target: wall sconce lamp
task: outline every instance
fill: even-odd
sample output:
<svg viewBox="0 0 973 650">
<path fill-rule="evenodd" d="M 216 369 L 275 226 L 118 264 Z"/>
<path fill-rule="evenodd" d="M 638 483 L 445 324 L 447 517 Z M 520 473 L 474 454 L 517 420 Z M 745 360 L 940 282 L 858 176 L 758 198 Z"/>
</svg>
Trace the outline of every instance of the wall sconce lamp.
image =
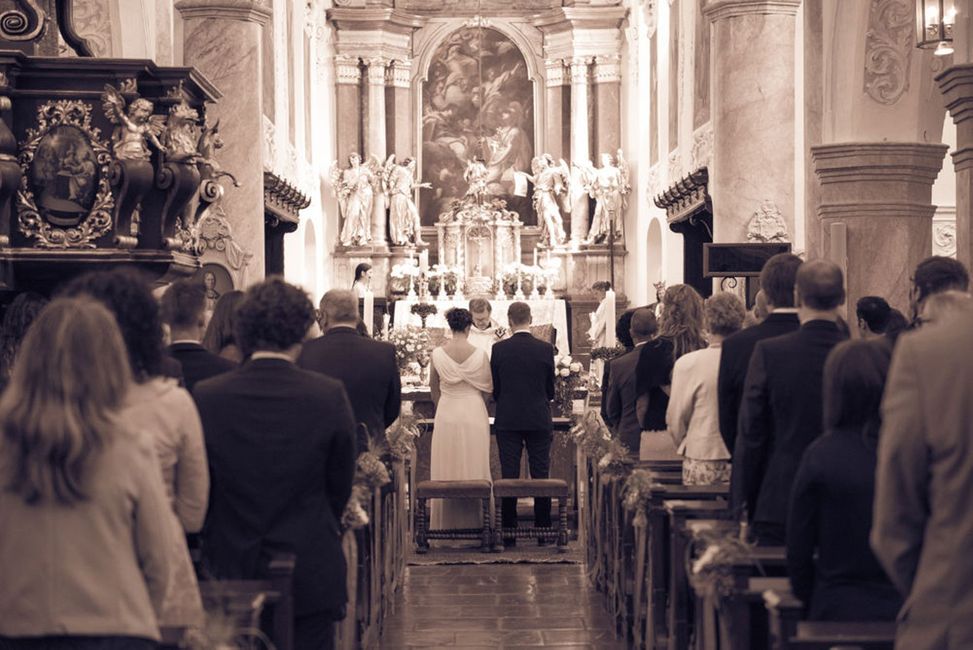
<svg viewBox="0 0 973 650">
<path fill-rule="evenodd" d="M 935 48 L 934 55 L 943 56 L 953 53 L 953 31 L 956 15 L 955 0 L 916 0 L 916 41 L 917 47 L 925 49 Z"/>
</svg>

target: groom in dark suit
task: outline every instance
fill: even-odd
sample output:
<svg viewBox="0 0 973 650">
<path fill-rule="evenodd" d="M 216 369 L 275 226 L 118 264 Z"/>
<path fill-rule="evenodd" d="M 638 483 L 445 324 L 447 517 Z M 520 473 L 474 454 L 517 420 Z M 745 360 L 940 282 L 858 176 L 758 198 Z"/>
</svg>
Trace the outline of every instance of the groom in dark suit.
<svg viewBox="0 0 973 650">
<path fill-rule="evenodd" d="M 495 428 L 500 460 L 502 479 L 519 479 L 522 450 L 526 446 L 531 479 L 549 478 L 552 425 L 550 402 L 554 397 L 554 349 L 551 344 L 537 339 L 531 334 L 530 327 L 532 319 L 529 304 L 514 301 L 508 309 L 508 321 L 512 333 L 509 338 L 494 344 L 491 359 L 494 399 L 496 403 Z M 536 526 L 547 527 L 551 525 L 551 500 L 537 498 L 534 505 Z M 505 498 L 502 504 L 502 526 L 512 528 L 517 526 L 516 499 Z"/>
</svg>

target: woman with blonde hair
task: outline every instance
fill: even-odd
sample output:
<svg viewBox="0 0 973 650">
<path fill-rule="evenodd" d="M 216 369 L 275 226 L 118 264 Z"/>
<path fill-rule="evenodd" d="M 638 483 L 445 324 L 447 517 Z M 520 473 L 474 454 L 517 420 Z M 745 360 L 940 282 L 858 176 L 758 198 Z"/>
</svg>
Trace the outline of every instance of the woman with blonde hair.
<svg viewBox="0 0 973 650">
<path fill-rule="evenodd" d="M 694 288 L 685 284 L 677 284 L 666 289 L 662 302 L 662 309 L 657 336 L 642 347 L 636 368 L 637 413 L 643 430 L 640 457 L 647 459 L 680 459 L 672 440 L 666 430 L 666 412 L 668 407 L 672 370 L 676 361 L 684 355 L 708 346 L 703 331 L 703 300 Z"/>
<path fill-rule="evenodd" d="M 3 478 L 0 504 L 0 647 L 53 649 L 152 648 L 160 637 L 156 616 L 169 589 L 171 548 L 176 537 L 153 442 L 118 416 L 132 383 L 123 340 L 110 312 L 90 299 L 60 299 L 50 304 L 39 316 L 25 338 L 11 381 L 0 402 L 0 474 Z"/>
</svg>

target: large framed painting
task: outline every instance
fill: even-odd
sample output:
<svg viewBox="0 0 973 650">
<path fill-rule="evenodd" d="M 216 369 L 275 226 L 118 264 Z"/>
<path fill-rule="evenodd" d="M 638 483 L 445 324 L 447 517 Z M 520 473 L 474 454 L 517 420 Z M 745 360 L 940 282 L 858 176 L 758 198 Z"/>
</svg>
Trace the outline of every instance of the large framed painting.
<svg viewBox="0 0 973 650">
<path fill-rule="evenodd" d="M 515 194 L 515 172 L 529 172 L 534 152 L 534 90 L 523 53 L 509 38 L 493 28 L 470 27 L 453 32 L 435 49 L 422 94 L 422 179 L 432 184 L 420 194 L 421 217 L 423 225 L 433 225 L 453 201 L 465 197 L 469 185 L 464 175 L 470 162 L 480 159 L 487 169 L 485 182 L 487 194 L 505 200 L 509 209 L 519 212 L 522 221 L 531 225 L 537 224 L 528 197 Z"/>
</svg>

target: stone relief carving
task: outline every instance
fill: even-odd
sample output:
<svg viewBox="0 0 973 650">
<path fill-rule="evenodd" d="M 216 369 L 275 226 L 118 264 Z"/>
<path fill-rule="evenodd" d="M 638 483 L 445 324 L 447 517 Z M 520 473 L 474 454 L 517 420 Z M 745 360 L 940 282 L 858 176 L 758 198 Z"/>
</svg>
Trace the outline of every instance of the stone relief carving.
<svg viewBox="0 0 973 650">
<path fill-rule="evenodd" d="M 956 255 L 956 228 L 955 223 L 936 223 L 934 226 L 933 238 L 934 250 L 935 255 L 950 256 Z"/>
<path fill-rule="evenodd" d="M 909 0 L 872 0 L 869 12 L 869 21 L 866 37 L 865 69 L 863 90 L 872 100 L 885 105 L 895 104 L 909 89 L 910 69 L 914 38 L 914 8 Z"/>
<path fill-rule="evenodd" d="M 512 4 L 507 0 L 395 0 L 395 9 L 400 9 L 420 11 L 439 11 L 446 10 L 452 12 L 492 10 L 499 10 L 510 12 Z M 561 0 L 518 0 L 514 5 L 520 11 L 532 11 L 557 8 L 561 6 Z M 344 2 L 353 2 L 357 0 L 340 0 L 337 4 L 345 6 Z M 610 4 L 617 4 L 619 0 L 611 0 Z"/>
<path fill-rule="evenodd" d="M 694 142 L 692 152 L 692 166 L 694 170 L 709 166 L 712 158 L 713 144 L 713 136 L 712 123 L 708 122 L 694 132 Z"/>
<path fill-rule="evenodd" d="M 641 6 L 643 14 L 643 18 L 645 25 L 646 37 L 650 38 L 656 31 L 658 17 L 657 0 L 637 0 Z"/>
<path fill-rule="evenodd" d="M 95 57 L 112 57 L 112 35 L 110 18 L 111 12 L 108 0 L 73 0 L 73 20 L 75 30 L 79 36 L 87 42 Z"/>
<path fill-rule="evenodd" d="M 678 148 L 670 153 L 668 159 L 668 163 L 669 179 L 679 179 L 682 175 L 681 157 L 679 149 Z"/>
<path fill-rule="evenodd" d="M 786 226 L 779 207 L 769 199 L 764 201 L 756 211 L 747 226 L 747 241 L 754 243 L 766 243 L 785 242 L 790 241 Z"/>
<path fill-rule="evenodd" d="M 203 252 L 210 250 L 224 253 L 228 264 L 233 270 L 238 271 L 247 266 L 253 256 L 252 252 L 247 251 L 234 240 L 230 223 L 221 204 L 216 202 L 214 209 L 210 210 L 200 218 L 198 225 L 199 239 Z"/>
<path fill-rule="evenodd" d="M 649 197 L 653 197 L 661 192 L 661 180 L 660 176 L 661 174 L 660 165 L 656 164 L 649 169 L 647 183 Z"/>
<path fill-rule="evenodd" d="M 276 137 L 276 129 L 274 123 L 265 115 L 262 116 L 263 128 L 263 167 L 265 171 L 269 171 L 275 168 L 277 150 Z"/>
</svg>

